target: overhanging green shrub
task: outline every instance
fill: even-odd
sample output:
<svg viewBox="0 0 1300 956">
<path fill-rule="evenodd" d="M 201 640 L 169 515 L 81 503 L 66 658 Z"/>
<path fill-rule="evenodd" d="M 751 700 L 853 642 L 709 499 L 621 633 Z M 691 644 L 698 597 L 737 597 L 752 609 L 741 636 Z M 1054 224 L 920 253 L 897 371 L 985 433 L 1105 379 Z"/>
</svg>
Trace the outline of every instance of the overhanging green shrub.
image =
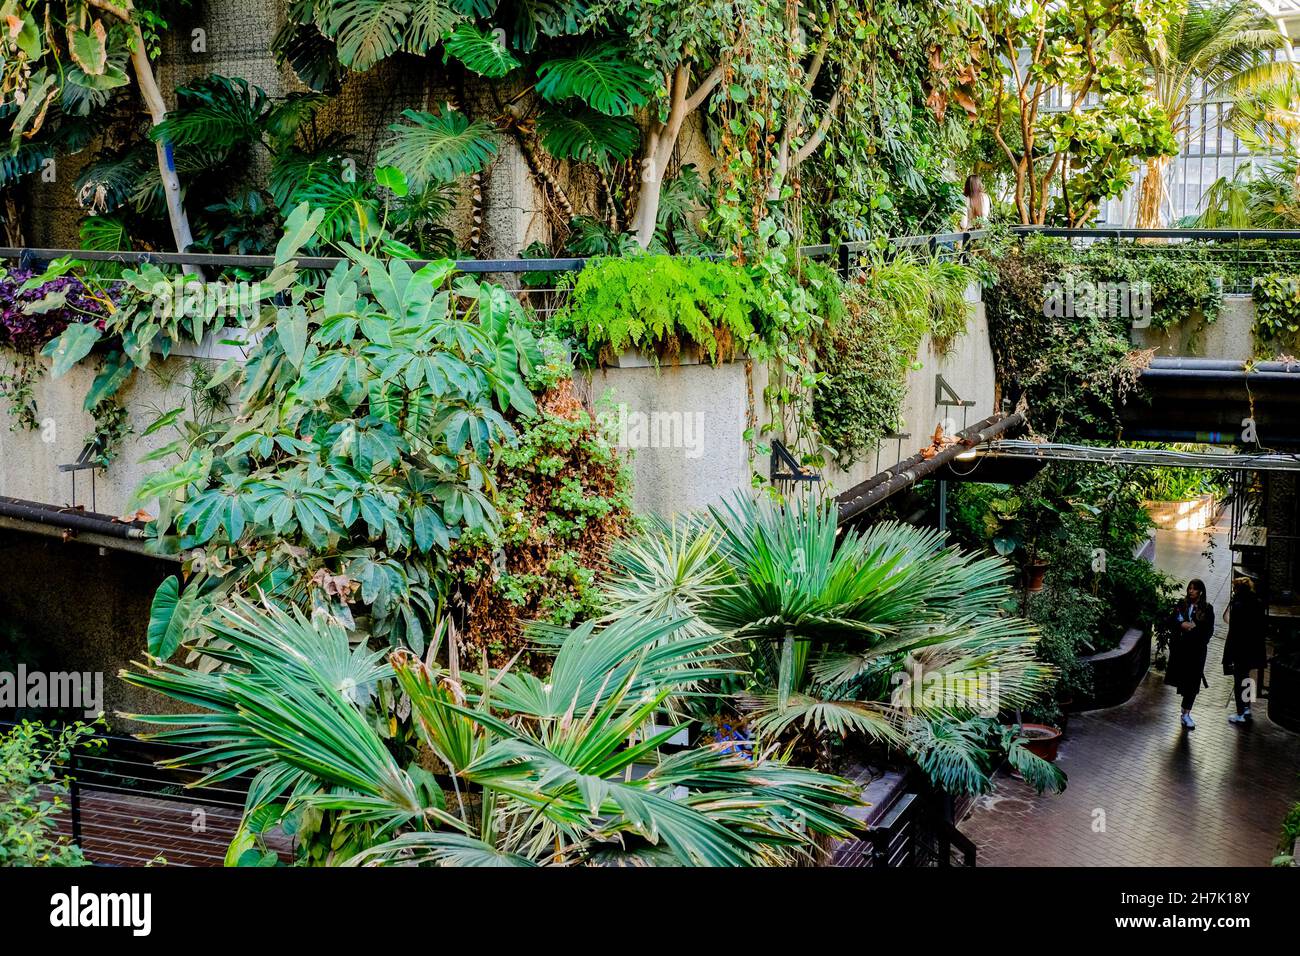
<svg viewBox="0 0 1300 956">
<path fill-rule="evenodd" d="M 24 721 L 0 736 L 0 866 L 87 866 L 80 848 L 58 833 L 56 817 L 64 810 L 67 778 L 63 770 L 75 747 L 86 746 L 86 739 L 95 733 L 93 726 L 78 724 L 55 731 L 41 724 Z"/>
<path fill-rule="evenodd" d="M 594 363 L 604 364 L 631 348 L 661 358 L 673 358 L 693 345 L 715 363 L 757 344 L 763 308 L 760 292 L 746 270 L 729 262 L 671 256 L 633 256 L 625 258 L 593 258 L 579 274 L 561 281 L 569 287 L 568 301 L 557 318 L 557 327 L 585 347 Z"/>
<path fill-rule="evenodd" d="M 1257 278 L 1253 290 L 1253 299 L 1255 307 L 1255 321 L 1253 329 L 1257 350 L 1294 346 L 1300 333 L 1300 279 L 1296 275 L 1280 273 L 1268 273 Z"/>
<path fill-rule="evenodd" d="M 970 269 L 955 262 L 902 257 L 877 261 L 848 283 L 837 280 L 830 286 L 841 307 L 824 309 L 827 320 L 816 346 L 818 365 L 825 375 L 815 388 L 814 413 L 823 441 L 834 450 L 837 461 L 844 466 L 875 447 L 886 433 L 899 428 L 906 394 L 906 374 L 913 366 L 922 340 L 928 332 L 936 349 L 943 350 L 965 330 L 968 313 L 964 293 L 974 274 Z"/>
</svg>

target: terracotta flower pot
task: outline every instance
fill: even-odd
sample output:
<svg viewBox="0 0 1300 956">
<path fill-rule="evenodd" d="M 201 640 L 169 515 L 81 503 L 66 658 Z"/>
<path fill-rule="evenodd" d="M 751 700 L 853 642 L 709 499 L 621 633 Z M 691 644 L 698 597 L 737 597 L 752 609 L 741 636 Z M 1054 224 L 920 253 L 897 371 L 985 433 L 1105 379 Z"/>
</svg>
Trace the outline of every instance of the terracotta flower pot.
<svg viewBox="0 0 1300 956">
<path fill-rule="evenodd" d="M 1022 734 L 1026 739 L 1024 745 L 1028 750 L 1041 758 L 1050 762 L 1055 761 L 1062 736 L 1061 729 L 1049 725 L 1030 723 L 1021 724 Z"/>
<path fill-rule="evenodd" d="M 1045 577 L 1049 566 L 1048 562 L 1040 560 L 1036 560 L 1028 565 L 1026 569 L 1027 590 L 1030 592 L 1039 592 L 1043 589 Z"/>
</svg>

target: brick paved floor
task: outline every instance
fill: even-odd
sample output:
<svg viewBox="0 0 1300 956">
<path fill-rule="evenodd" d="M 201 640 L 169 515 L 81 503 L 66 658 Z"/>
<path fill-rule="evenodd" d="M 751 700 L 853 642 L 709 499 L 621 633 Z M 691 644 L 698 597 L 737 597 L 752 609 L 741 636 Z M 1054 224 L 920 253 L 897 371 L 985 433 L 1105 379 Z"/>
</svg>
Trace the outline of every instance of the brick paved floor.
<svg viewBox="0 0 1300 956">
<path fill-rule="evenodd" d="M 87 859 L 93 863 L 117 866 L 222 866 L 228 846 L 237 833 L 241 812 L 236 808 L 198 802 L 83 789 L 80 795 L 81 843 Z M 277 831 L 268 837 L 268 843 L 286 863 L 292 860 L 291 842 Z M 59 829 L 67 835 L 71 833 L 71 819 L 66 812 L 60 815 Z"/>
<path fill-rule="evenodd" d="M 1201 576 L 1221 622 L 1209 650 L 1205 674 L 1210 686 L 1200 693 L 1193 711 L 1198 729 L 1184 733 L 1179 722 L 1178 696 L 1152 670 L 1132 698 L 1120 707 L 1071 715 L 1057 762 L 1070 778 L 1064 794 L 1039 796 L 1011 776 L 998 775 L 995 792 L 980 799 L 960 828 L 979 846 L 978 865 L 1061 866 L 1267 866 L 1275 852 L 1282 817 L 1300 796 L 1300 736 L 1279 728 L 1266 717 L 1267 701 L 1257 703 L 1253 725 L 1241 730 L 1225 720 L 1233 712 L 1231 678 L 1222 674 L 1222 610 L 1227 599 L 1231 559 L 1224 529 L 1216 529 L 1213 568 L 1202 554 L 1208 541 L 1205 532 L 1158 532 L 1156 563 L 1182 581 Z"/>
</svg>

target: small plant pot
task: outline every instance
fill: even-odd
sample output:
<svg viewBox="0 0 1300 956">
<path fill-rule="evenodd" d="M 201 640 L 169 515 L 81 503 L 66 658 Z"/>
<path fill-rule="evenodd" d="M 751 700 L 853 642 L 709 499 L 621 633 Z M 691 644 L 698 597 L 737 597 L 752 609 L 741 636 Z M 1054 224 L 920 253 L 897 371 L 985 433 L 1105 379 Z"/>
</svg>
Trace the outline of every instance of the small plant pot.
<svg viewBox="0 0 1300 956">
<path fill-rule="evenodd" d="M 1050 563 L 1041 560 L 1037 560 L 1030 563 L 1026 568 L 1026 587 L 1029 592 L 1039 592 L 1043 590 L 1046 574 Z"/>
<path fill-rule="evenodd" d="M 1043 724 L 1026 723 L 1021 726 L 1022 733 L 1025 739 L 1024 746 L 1032 753 L 1049 762 L 1055 762 L 1063 732 L 1059 728 Z"/>
</svg>

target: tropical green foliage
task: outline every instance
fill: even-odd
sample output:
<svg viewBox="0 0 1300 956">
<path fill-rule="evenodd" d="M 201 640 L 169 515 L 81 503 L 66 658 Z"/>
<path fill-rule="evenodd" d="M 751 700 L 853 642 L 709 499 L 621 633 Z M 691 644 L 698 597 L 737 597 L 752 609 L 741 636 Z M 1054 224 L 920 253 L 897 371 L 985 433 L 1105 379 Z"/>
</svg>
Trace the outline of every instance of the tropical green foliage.
<svg viewBox="0 0 1300 956">
<path fill-rule="evenodd" d="M 566 277 L 568 295 L 565 307 L 556 320 L 556 328 L 574 336 L 599 363 L 611 361 L 628 348 L 663 357 L 673 357 L 694 346 L 715 363 L 761 343 L 764 306 L 757 286 L 747 271 L 724 262 L 669 256 L 635 256 L 628 258 L 601 258 L 591 261 L 574 277 Z"/>
<path fill-rule="evenodd" d="M 605 566 L 610 547 L 633 527 L 630 468 L 608 422 L 595 420 L 576 397 L 568 358 L 547 354 L 548 362 L 529 383 L 538 393 L 536 414 L 517 417 L 518 442 L 497 450 L 493 473 L 502 525 L 498 535 L 463 535 L 450 558 L 458 595 L 465 607 L 464 644 L 472 660 L 485 652 L 491 665 L 502 665 L 519 654 L 524 665 L 534 662 L 534 643 L 524 629 L 534 619 L 566 627 L 600 614 L 602 600 L 597 575 Z M 555 342 L 546 339 L 543 350 L 549 353 Z"/>
<path fill-rule="evenodd" d="M 631 549 L 616 549 L 607 622 L 632 621 L 652 607 L 688 623 L 691 633 L 710 634 L 734 647 L 745 676 L 739 702 L 762 748 L 777 742 L 793 743 L 813 759 L 825 760 L 825 749 L 834 738 L 874 742 L 902 749 L 921 762 L 947 763 L 933 752 L 936 738 L 961 751 L 973 773 L 962 779 L 961 790 L 986 790 L 996 762 L 991 716 L 1031 704 L 1053 681 L 1054 671 L 1034 658 L 1036 631 L 1030 623 L 1003 613 L 1013 594 L 1007 583 L 1012 568 L 1000 558 L 980 558 L 943 545 L 943 534 L 888 522 L 864 531 L 839 528 L 835 506 L 792 501 L 784 506 L 737 496 L 677 526 L 652 529 L 648 540 Z M 1039 789 L 1064 785 L 1058 771 L 1025 752 L 1010 753 Z"/>
<path fill-rule="evenodd" d="M 1252 293 L 1255 309 L 1254 335 L 1259 349 L 1276 354 L 1279 350 L 1293 347 L 1300 339 L 1300 282 L 1294 274 L 1269 273 L 1256 277 Z"/>
<path fill-rule="evenodd" d="M 902 408 L 906 392 L 906 373 L 915 367 L 922 339 L 929 334 L 934 351 L 941 351 L 965 331 L 969 313 L 964 294 L 975 273 L 959 263 L 938 259 L 901 256 L 869 262 L 855 278 L 845 283 L 827 268 L 817 275 L 827 320 L 817 341 L 817 362 L 826 373 L 814 390 L 814 408 L 821 439 L 845 466 L 875 448 L 885 434 L 903 429 Z"/>
<path fill-rule="evenodd" d="M 1041 632 L 1038 655 L 1056 669 L 1057 678 L 1051 695 L 1028 708 L 1033 719 L 1051 722 L 1059 719 L 1061 703 L 1091 693 L 1091 673 L 1080 660 L 1083 656 L 1115 648 L 1127 630 L 1134 627 L 1150 633 L 1164 617 L 1178 587 L 1136 551 L 1153 525 L 1142 504 L 1147 492 L 1146 477 L 1129 469 L 1100 469 L 1057 464 L 1021 487 L 965 483 L 954 485 L 948 493 L 949 521 L 956 539 L 966 546 L 1007 556 L 1022 572 L 1018 606 Z M 1038 563 L 1048 565 L 1042 591 L 1028 591 L 1029 566 Z"/>
<path fill-rule="evenodd" d="M 1115 54 L 1136 43 L 1158 51 L 1166 48 L 1170 12 L 1179 0 L 1069 0 L 1024 6 L 1011 0 L 994 0 L 978 7 L 983 22 L 978 67 L 981 155 L 976 164 L 1004 172 L 1010 183 L 1016 217 L 1023 224 L 1056 223 L 1073 226 L 1090 222 L 1102 200 L 1121 194 L 1133 177 L 1135 161 L 1174 154 L 1178 149 L 1166 114 L 1148 88 L 1140 65 Z M 1059 97 L 1064 109 L 1048 109 L 1051 97 Z"/>
<path fill-rule="evenodd" d="M 1231 177 L 1223 177 L 1213 183 L 1203 196 L 1201 213 L 1187 224 L 1210 228 L 1258 228 L 1291 229 L 1300 225 L 1300 201 L 1295 193 L 1297 166 L 1294 160 L 1282 160 L 1274 162 L 1244 162 Z"/>
<path fill-rule="evenodd" d="M 168 28 L 157 0 L 145 0 L 141 4 L 89 3 L 84 0 L 6 0 L 0 7 L 0 17 L 6 24 L 4 40 L 0 40 L 0 116 L 10 120 L 10 159 L 1 170 L 0 189 L 7 179 L 46 169 L 56 150 L 79 151 L 91 141 L 93 127 L 84 120 L 107 105 L 113 91 L 128 86 L 128 62 L 143 105 L 153 127 L 166 121 L 167 108 L 149 59 L 158 52 L 158 31 Z M 178 168 L 164 135 L 154 153 L 154 172 L 161 184 L 172 241 L 177 249 L 186 249 L 192 241 L 190 224 L 182 203 Z"/>
<path fill-rule="evenodd" d="M 1179 0 L 1170 11 L 1167 30 L 1161 35 L 1132 31 L 1120 34 L 1118 47 L 1126 59 L 1146 66 L 1149 86 L 1176 139 L 1188 132 L 1192 117 L 1188 107 L 1199 96 L 1207 99 L 1229 97 L 1253 113 L 1251 106 L 1279 83 L 1285 83 L 1294 69 L 1284 60 L 1274 62 L 1273 55 L 1289 43 L 1254 0 Z M 1166 156 L 1149 160 L 1139 195 L 1137 225 L 1141 228 L 1163 226 Z M 1251 126 L 1247 135 L 1255 135 L 1255 124 L 1234 124 Z"/>
<path fill-rule="evenodd" d="M 24 720 L 0 734 L 0 866 L 83 866 L 87 864 L 80 848 L 58 832 L 58 816 L 65 812 L 68 778 L 64 769 L 76 748 L 92 748 L 103 741 L 88 740 L 96 732 L 93 726 L 79 723 L 56 729 Z"/>
<path fill-rule="evenodd" d="M 177 427 L 181 435 L 153 456 L 175 462 L 152 475 L 138 491 L 139 500 L 159 499 L 158 529 L 165 547 L 201 550 L 188 569 L 195 575 L 182 600 L 212 602 L 248 589 L 291 599 L 351 622 L 350 601 L 356 591 L 370 610 L 370 633 L 423 650 L 440 599 L 435 578 L 449 545 L 465 529 L 488 530 L 498 521 L 488 494 L 493 449 L 514 436 L 502 412 L 532 413 L 536 405 L 524 379 L 541 354 L 525 325 L 519 302 L 502 289 L 455 275 L 451 262 L 434 262 L 415 271 L 400 260 L 382 261 L 358 247 L 344 245 L 348 260 L 330 273 L 322 288 L 300 278 L 291 255 L 320 218 L 319 210 L 283 240 L 278 257 L 289 303 L 262 311 L 247 328 L 257 343 L 245 364 L 224 370 L 240 386 L 234 420 L 203 425 L 186 419 L 181 408 L 170 410 L 152 427 Z"/>
<path fill-rule="evenodd" d="M 330 848 L 322 861 L 366 865 L 748 865 L 788 862 L 811 853 L 813 835 L 846 836 L 854 823 L 840 811 L 856 802 L 854 791 L 843 780 L 790 766 L 765 753 L 750 761 L 712 748 L 664 754 L 660 747 L 677 729 L 652 730 L 653 718 L 668 697 L 698 675 L 719 674 L 712 636 L 683 637 L 681 621 L 642 619 L 600 629 L 587 625 L 567 635 L 546 676 L 511 669 L 447 672 L 402 649 L 384 656 L 351 644 L 347 631 L 331 622 L 312 623 L 304 614 L 238 600 L 209 619 L 207 627 L 228 646 L 216 656 L 226 667 L 208 672 L 155 663 L 128 674 L 127 680 L 196 706 L 193 712 L 144 718 L 163 726 L 157 738 L 199 747 L 179 765 L 222 764 L 204 780 L 215 783 L 247 770 L 258 771 L 248 799 L 246 824 L 270 805 L 301 816 L 294 825 L 303 842 Z M 394 755 L 387 706 L 399 689 L 407 698 L 419 748 Z"/>
<path fill-rule="evenodd" d="M 1145 327 L 1167 332 L 1178 327 L 1195 331 L 1218 318 L 1224 286 L 1224 268 L 1206 260 L 1200 247 L 1147 249 L 1133 245 L 1096 244 L 1080 252 L 1059 240 L 1036 236 L 994 239 L 981 250 L 992 271 L 984 283 L 984 298 L 999 381 L 1011 402 L 1026 401 L 1035 432 L 1060 439 L 1116 437 L 1119 426 L 1119 410 L 1129 399 L 1149 354 L 1133 348 L 1133 330 Z"/>
<path fill-rule="evenodd" d="M 825 140 L 796 171 L 802 203 L 802 230 L 810 241 L 940 232 L 956 226 L 963 196 L 949 166 L 951 156 L 968 143 L 973 99 L 972 36 L 979 34 L 975 6 L 967 3 L 916 3 L 905 0 L 888 0 L 870 5 L 830 3 L 832 29 L 821 34 L 833 80 L 813 71 L 811 62 L 802 68 L 803 89 L 812 91 L 804 125 L 814 136 L 824 128 Z M 808 95 L 795 88 L 796 98 Z M 809 43 L 813 53 L 823 48 Z"/>
</svg>

